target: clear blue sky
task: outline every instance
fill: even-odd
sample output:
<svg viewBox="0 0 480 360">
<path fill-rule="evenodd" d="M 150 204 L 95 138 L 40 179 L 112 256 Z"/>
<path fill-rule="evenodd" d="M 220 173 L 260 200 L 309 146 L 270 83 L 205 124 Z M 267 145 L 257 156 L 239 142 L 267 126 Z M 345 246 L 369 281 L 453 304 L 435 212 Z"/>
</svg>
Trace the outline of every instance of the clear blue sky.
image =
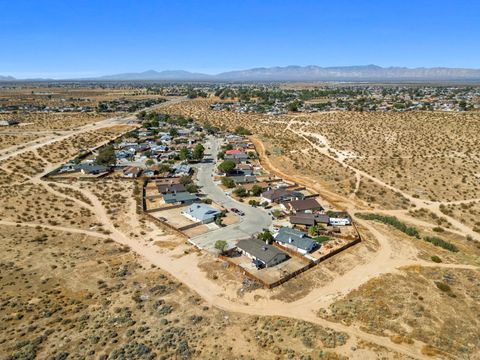
<svg viewBox="0 0 480 360">
<path fill-rule="evenodd" d="M 309 0 L 226 0 L 222 1 L 168 0 L 147 1 L 57 0 L 0 0 L 0 75 L 12 75 L 18 77 L 46 76 L 56 78 L 91 76 L 134 71 L 180 69 L 210 73 L 263 66 L 307 65 L 311 64 L 323 66 L 375 64 L 385 66 L 431 67 L 436 66 L 480 68 L 480 0 L 405 0 L 401 1 L 377 0 L 337 0 L 333 1 Z"/>
</svg>

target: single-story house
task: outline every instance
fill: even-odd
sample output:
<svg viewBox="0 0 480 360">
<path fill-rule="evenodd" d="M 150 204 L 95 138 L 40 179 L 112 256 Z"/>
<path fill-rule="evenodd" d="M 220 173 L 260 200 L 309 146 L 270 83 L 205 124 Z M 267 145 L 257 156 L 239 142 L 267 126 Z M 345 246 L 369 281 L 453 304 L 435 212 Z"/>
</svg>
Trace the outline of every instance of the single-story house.
<svg viewBox="0 0 480 360">
<path fill-rule="evenodd" d="M 189 175 L 192 173 L 192 169 L 191 166 L 184 164 L 173 167 L 175 175 L 181 176 L 184 175 Z"/>
<path fill-rule="evenodd" d="M 142 170 L 141 168 L 133 166 L 129 166 L 131 167 L 126 167 L 123 171 L 123 177 L 130 178 L 136 178 L 141 174 Z"/>
<path fill-rule="evenodd" d="M 249 160 L 249 158 L 247 154 L 242 152 L 243 153 L 227 155 L 224 156 L 224 160 L 229 160 L 233 161 L 238 164 L 239 163 L 245 162 Z"/>
<path fill-rule="evenodd" d="M 289 255 L 275 247 L 264 242 L 258 239 L 250 238 L 252 239 L 247 239 L 238 241 L 237 245 L 237 249 L 241 251 L 243 254 L 252 259 L 255 265 L 260 268 L 265 267 L 271 267 L 281 263 L 289 259 Z"/>
<path fill-rule="evenodd" d="M 244 171 L 253 171 L 253 168 L 251 164 L 238 164 L 236 167 L 237 170 Z"/>
<path fill-rule="evenodd" d="M 274 202 L 279 203 L 287 201 L 299 200 L 304 198 L 304 195 L 299 192 L 280 188 L 278 189 L 274 189 L 265 191 L 261 195 L 262 200 L 270 203 Z"/>
<path fill-rule="evenodd" d="M 303 232 L 296 229 L 286 227 L 282 227 L 277 234 L 274 235 L 274 240 L 281 245 L 298 252 L 304 255 L 311 252 L 317 248 L 319 244 L 309 237 Z"/>
<path fill-rule="evenodd" d="M 297 214 L 290 216 L 289 222 L 293 225 L 303 226 L 306 228 L 319 224 L 329 224 L 330 219 L 328 215 L 324 214 L 302 213 L 297 213 Z"/>
<path fill-rule="evenodd" d="M 305 198 L 307 199 L 296 200 L 289 202 L 283 203 L 281 204 L 282 208 L 291 213 L 296 213 L 309 212 L 311 213 L 319 211 L 323 211 L 323 207 L 313 198 Z"/>
<path fill-rule="evenodd" d="M 241 175 L 242 176 L 230 176 L 228 177 L 235 181 L 235 184 L 248 184 L 255 183 L 256 181 L 256 176 L 252 175 L 245 176 Z"/>
<path fill-rule="evenodd" d="M 80 164 L 76 165 L 75 170 L 79 171 L 83 174 L 97 175 L 98 174 L 105 173 L 110 171 L 110 168 L 106 166 L 101 165 L 97 165 L 88 163 L 83 163 L 85 164 Z"/>
<path fill-rule="evenodd" d="M 135 155 L 135 151 L 125 150 L 118 150 L 120 151 L 115 151 L 115 157 L 118 159 L 124 159 L 132 157 Z"/>
<path fill-rule="evenodd" d="M 164 202 L 167 204 L 181 203 L 182 204 L 189 204 L 193 203 L 198 200 L 198 197 L 194 194 L 192 194 L 188 192 L 178 192 L 174 193 L 168 193 L 163 195 Z"/>
<path fill-rule="evenodd" d="M 185 192 L 186 190 L 185 186 L 184 185 L 179 183 L 174 183 L 176 184 L 157 184 L 157 188 L 159 193 L 163 194 L 181 192 Z"/>
<path fill-rule="evenodd" d="M 148 168 L 150 169 L 147 169 L 143 170 L 143 176 L 146 177 L 151 177 L 155 176 L 156 172 L 154 169 Z"/>
<path fill-rule="evenodd" d="M 200 222 L 204 224 L 210 223 L 214 221 L 215 219 L 221 212 L 218 210 L 205 204 L 199 203 L 193 203 L 193 204 L 183 211 L 182 210 L 182 215 L 196 222 Z"/>
<path fill-rule="evenodd" d="M 260 187 L 263 190 L 261 191 L 265 191 L 269 189 L 270 189 L 271 185 L 266 182 L 255 182 L 257 183 L 252 183 L 244 184 L 243 187 L 248 191 L 252 190 L 253 187 L 256 186 Z"/>
<path fill-rule="evenodd" d="M 77 165 L 78 164 L 72 163 L 68 163 L 64 165 L 60 168 L 58 172 L 61 173 L 67 172 L 71 172 L 76 171 Z"/>
<path fill-rule="evenodd" d="M 233 155 L 244 154 L 244 151 L 236 149 L 231 149 L 233 150 L 227 150 L 225 151 L 225 155 Z"/>
</svg>

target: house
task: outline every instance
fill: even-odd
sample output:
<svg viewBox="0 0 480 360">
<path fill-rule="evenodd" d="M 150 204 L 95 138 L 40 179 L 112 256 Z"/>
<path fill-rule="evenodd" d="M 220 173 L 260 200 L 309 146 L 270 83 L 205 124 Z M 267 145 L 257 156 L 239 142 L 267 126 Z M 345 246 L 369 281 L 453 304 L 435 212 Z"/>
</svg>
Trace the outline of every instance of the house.
<svg viewBox="0 0 480 360">
<path fill-rule="evenodd" d="M 115 155 L 117 159 L 124 159 L 132 157 L 135 155 L 135 151 L 131 150 L 118 150 L 120 151 L 115 151 Z"/>
<path fill-rule="evenodd" d="M 108 172 L 110 171 L 110 168 L 106 166 L 101 165 L 97 165 L 89 163 L 83 163 L 85 164 L 80 164 L 76 165 L 75 170 L 79 171 L 83 174 L 95 175 Z"/>
<path fill-rule="evenodd" d="M 68 163 L 64 165 L 57 171 L 60 173 L 76 171 L 77 164 L 73 163 Z"/>
<path fill-rule="evenodd" d="M 318 224 L 329 224 L 329 220 L 330 220 L 329 216 L 324 214 L 302 213 L 297 213 L 297 214 L 290 216 L 289 222 L 293 225 L 303 226 L 306 228 L 317 225 Z"/>
<path fill-rule="evenodd" d="M 154 153 L 162 153 L 167 151 L 168 149 L 169 148 L 165 145 L 154 145 L 152 146 L 151 147 L 151 152 Z"/>
<path fill-rule="evenodd" d="M 151 177 L 155 176 L 156 172 L 154 169 L 151 168 L 143 170 L 143 176 L 146 177 Z"/>
<path fill-rule="evenodd" d="M 183 211 L 182 210 L 182 215 L 183 215 L 193 221 L 198 222 L 205 224 L 213 222 L 215 219 L 221 212 L 218 210 L 205 204 L 197 203 L 193 203 L 193 204 Z"/>
<path fill-rule="evenodd" d="M 178 165 L 174 167 L 174 171 L 175 175 L 180 176 L 185 175 L 189 175 L 191 174 L 193 170 L 192 170 L 191 166 L 184 164 L 180 165 Z"/>
<path fill-rule="evenodd" d="M 275 247 L 264 242 L 258 239 L 251 238 L 251 239 L 240 240 L 237 244 L 237 249 L 243 253 L 243 254 L 252 259 L 254 264 L 259 268 L 267 267 L 271 267 L 281 263 L 289 259 L 289 255 Z"/>
<path fill-rule="evenodd" d="M 244 154 L 244 151 L 236 149 L 232 149 L 234 150 L 227 150 L 225 151 L 225 155 L 235 155 Z"/>
<path fill-rule="evenodd" d="M 287 201 L 299 200 L 304 198 L 304 195 L 299 192 L 280 188 L 278 189 L 274 189 L 265 191 L 261 195 L 262 200 L 270 203 L 274 202 L 279 203 Z"/>
<path fill-rule="evenodd" d="M 178 192 L 174 193 L 168 193 L 163 195 L 164 202 L 167 204 L 181 203 L 182 204 L 189 204 L 193 203 L 198 200 L 198 197 L 194 194 L 192 194 L 188 192 Z"/>
<path fill-rule="evenodd" d="M 245 171 L 249 172 L 247 171 L 253 171 L 252 165 L 248 164 L 238 164 L 236 167 L 237 170 L 245 172 Z"/>
<path fill-rule="evenodd" d="M 0 120 L 0 126 L 11 126 L 19 124 L 19 122 L 17 120 L 13 119 L 10 119 L 6 120 Z"/>
<path fill-rule="evenodd" d="M 277 234 L 274 235 L 274 240 L 281 245 L 298 252 L 304 255 L 311 252 L 317 248 L 319 244 L 309 237 L 303 232 L 296 229 L 286 227 L 282 227 Z"/>
<path fill-rule="evenodd" d="M 256 182 L 256 176 L 252 175 L 248 176 L 230 176 L 228 177 L 235 181 L 235 184 L 251 184 Z"/>
<path fill-rule="evenodd" d="M 238 154 L 225 155 L 224 158 L 224 160 L 230 160 L 238 164 L 241 163 L 243 163 L 249 160 L 249 158 L 247 154 L 243 152 L 242 152 Z"/>
<path fill-rule="evenodd" d="M 168 135 L 169 134 L 165 134 L 161 136 L 160 139 L 163 142 L 168 142 L 172 140 L 172 136 Z"/>
<path fill-rule="evenodd" d="M 322 206 L 313 198 L 308 198 L 306 199 L 296 200 L 288 202 L 281 204 L 281 207 L 285 210 L 291 213 L 303 213 L 307 212 L 311 213 L 324 210 Z"/>
<path fill-rule="evenodd" d="M 126 167 L 123 171 L 123 177 L 128 178 L 136 178 L 141 174 L 142 170 L 141 168 L 133 166 L 128 166 L 130 167 Z"/>
<path fill-rule="evenodd" d="M 243 185 L 243 186 L 247 191 L 251 191 L 254 186 L 257 186 L 263 190 L 261 191 L 265 191 L 270 189 L 270 185 L 266 182 L 258 182 L 254 183 L 248 183 Z"/>
<path fill-rule="evenodd" d="M 185 192 L 186 190 L 185 186 L 183 184 L 177 183 L 175 184 L 157 184 L 157 188 L 159 193 L 164 194 L 180 192 Z"/>
<path fill-rule="evenodd" d="M 247 164 L 240 164 L 236 166 L 235 170 L 234 170 L 236 175 L 250 176 L 253 175 L 253 169 Z"/>
</svg>

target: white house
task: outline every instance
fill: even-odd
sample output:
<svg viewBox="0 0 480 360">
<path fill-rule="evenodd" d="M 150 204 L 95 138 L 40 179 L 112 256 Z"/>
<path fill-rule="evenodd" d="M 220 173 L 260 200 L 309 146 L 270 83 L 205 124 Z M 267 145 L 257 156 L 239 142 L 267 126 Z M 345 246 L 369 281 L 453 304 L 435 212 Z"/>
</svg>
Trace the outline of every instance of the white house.
<svg viewBox="0 0 480 360">
<path fill-rule="evenodd" d="M 216 217 L 220 214 L 220 211 L 216 209 L 205 204 L 198 203 L 194 203 L 182 212 L 184 216 L 195 222 L 200 222 L 204 224 L 209 223 L 214 221 Z"/>
</svg>

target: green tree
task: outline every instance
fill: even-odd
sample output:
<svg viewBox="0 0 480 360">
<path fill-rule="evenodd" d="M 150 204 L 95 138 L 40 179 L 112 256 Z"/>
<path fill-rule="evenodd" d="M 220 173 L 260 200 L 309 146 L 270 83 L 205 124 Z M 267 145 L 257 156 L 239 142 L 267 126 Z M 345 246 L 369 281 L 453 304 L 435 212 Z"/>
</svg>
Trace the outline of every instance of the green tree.
<svg viewBox="0 0 480 360">
<path fill-rule="evenodd" d="M 103 165 L 108 166 L 115 165 L 116 163 L 115 151 L 112 145 L 108 145 L 100 149 L 97 157 L 95 161 L 97 165 Z"/>
<path fill-rule="evenodd" d="M 315 237 L 318 233 L 318 227 L 316 226 L 310 226 L 308 229 L 308 235 L 312 237 Z"/>
<path fill-rule="evenodd" d="M 228 188 L 232 188 L 235 187 L 235 181 L 232 179 L 228 177 L 223 177 L 221 181 L 222 185 Z"/>
<path fill-rule="evenodd" d="M 204 155 L 205 148 L 204 147 L 202 144 L 197 144 L 194 148 L 192 154 L 192 158 L 196 160 L 200 160 L 203 159 Z"/>
<path fill-rule="evenodd" d="M 252 135 L 251 131 L 241 126 L 240 126 L 235 129 L 235 134 L 240 135 Z"/>
<path fill-rule="evenodd" d="M 224 240 L 217 240 L 215 243 L 215 248 L 219 250 L 220 250 L 223 254 L 227 246 L 227 242 Z"/>
<path fill-rule="evenodd" d="M 300 101 L 296 100 L 288 104 L 288 111 L 293 112 L 297 112 L 299 108 L 302 104 Z"/>
<path fill-rule="evenodd" d="M 198 191 L 198 186 L 193 183 L 190 183 L 185 186 L 186 190 L 190 193 L 197 193 Z"/>
<path fill-rule="evenodd" d="M 148 166 L 150 166 L 154 164 L 154 161 L 151 159 L 149 159 L 144 163 Z"/>
<path fill-rule="evenodd" d="M 187 148 L 186 147 L 182 147 L 180 150 L 179 155 L 180 160 L 185 161 L 186 159 L 187 161 L 189 157 L 189 153 Z"/>
<path fill-rule="evenodd" d="M 176 137 L 178 134 L 178 132 L 176 128 L 171 128 L 169 132 L 169 135 L 172 137 Z"/>
<path fill-rule="evenodd" d="M 241 197 L 246 197 L 248 194 L 247 190 L 243 187 L 239 186 L 241 187 L 237 187 L 233 192 L 236 196 Z"/>
<path fill-rule="evenodd" d="M 235 162 L 234 162 L 231 160 L 225 160 L 227 161 L 223 161 L 219 166 L 218 164 L 218 170 L 224 173 L 228 174 L 232 173 L 236 166 Z"/>
<path fill-rule="evenodd" d="M 180 184 L 186 186 L 190 184 L 194 182 L 193 181 L 190 175 L 182 175 L 179 180 Z"/>
<path fill-rule="evenodd" d="M 262 189 L 261 187 L 257 185 L 253 185 L 253 186 L 250 192 L 251 192 L 252 196 L 260 196 L 261 192 L 262 194 Z"/>
<path fill-rule="evenodd" d="M 270 231 L 268 230 L 264 230 L 264 231 L 257 234 L 257 239 L 261 240 L 265 242 L 271 243 L 274 239 L 274 238 Z"/>
<path fill-rule="evenodd" d="M 171 172 L 171 167 L 169 165 L 165 164 L 161 164 L 159 167 L 159 171 L 160 173 L 167 172 Z"/>
<path fill-rule="evenodd" d="M 217 155 L 217 158 L 223 160 L 224 160 L 225 155 L 224 151 L 219 151 Z"/>
</svg>

